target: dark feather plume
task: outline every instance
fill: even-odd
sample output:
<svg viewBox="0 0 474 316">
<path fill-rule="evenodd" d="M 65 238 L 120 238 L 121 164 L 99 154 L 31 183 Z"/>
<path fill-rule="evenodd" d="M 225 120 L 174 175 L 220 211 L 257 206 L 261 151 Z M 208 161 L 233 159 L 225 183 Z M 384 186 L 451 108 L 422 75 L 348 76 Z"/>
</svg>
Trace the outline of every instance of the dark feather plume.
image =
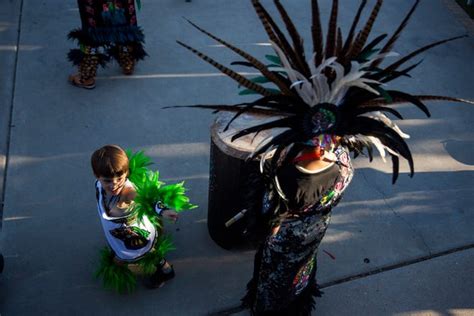
<svg viewBox="0 0 474 316">
<path fill-rule="evenodd" d="M 391 154 L 392 164 L 392 184 L 395 184 L 398 178 L 399 172 L 399 160 L 398 156 Z"/>
<path fill-rule="evenodd" d="M 252 0 L 252 4 L 253 4 L 265 28 L 268 26 L 271 28 L 274 38 L 269 38 L 278 46 L 279 46 L 288 58 L 289 61 L 293 68 L 297 69 L 304 74 L 304 70 L 300 68 L 297 59 L 296 54 L 283 33 L 273 19 L 268 13 L 258 0 Z"/>
<path fill-rule="evenodd" d="M 397 29 L 392 36 L 381 50 L 380 53 L 384 53 L 389 52 L 392 48 L 394 44 L 398 39 L 401 33 L 404 29 L 408 23 L 412 15 L 416 9 L 419 3 L 419 0 L 416 0 L 414 4 Z M 381 64 L 381 60 L 377 60 L 371 65 L 375 67 Z"/>
<path fill-rule="evenodd" d="M 315 60 L 316 66 L 320 64 L 323 58 L 323 40 L 322 27 L 320 17 L 320 13 L 319 9 L 318 0 L 312 0 L 312 27 L 311 27 L 313 42 L 313 52 L 316 53 L 316 58 Z"/>
<path fill-rule="evenodd" d="M 378 14 L 383 2 L 383 0 L 377 0 L 377 1 L 365 26 L 361 32 L 359 34 L 356 40 L 349 53 L 349 58 L 353 58 L 357 56 L 360 52 L 364 46 L 372 29 L 374 23 L 378 15 Z"/>
<path fill-rule="evenodd" d="M 336 48 L 335 55 L 340 57 L 342 49 L 343 45 L 343 37 L 342 32 L 340 27 L 338 27 L 338 34 L 336 44 Z"/>
<path fill-rule="evenodd" d="M 240 49 L 234 46 L 212 34 L 201 28 L 192 22 L 190 20 L 186 19 L 187 22 L 200 31 L 220 43 L 232 50 L 244 58 L 257 69 L 267 78 L 277 85 L 277 86 L 284 94 L 288 94 L 290 95 L 294 93 L 288 88 L 286 84 L 281 81 L 277 76 L 267 69 L 265 65 L 254 57 Z"/>
<path fill-rule="evenodd" d="M 218 63 L 214 60 L 206 55 L 195 49 L 177 40 L 177 43 L 186 48 L 207 62 L 212 65 L 223 73 L 236 81 L 243 86 L 260 94 L 265 96 L 269 96 L 275 93 L 267 90 L 263 87 L 254 83 L 236 72 Z"/>
<path fill-rule="evenodd" d="M 336 42 L 337 36 L 337 27 L 338 5 L 338 0 L 333 0 L 333 1 L 329 23 L 327 36 L 326 45 L 325 57 L 326 59 L 335 55 Z"/>
<path fill-rule="evenodd" d="M 364 107 L 360 107 L 354 110 L 353 113 L 355 115 L 359 115 L 371 112 L 377 111 L 386 112 L 390 113 L 395 116 L 399 119 L 403 119 L 402 115 L 396 110 L 391 108 L 380 106 L 366 106 Z"/>
<path fill-rule="evenodd" d="M 351 48 L 353 44 L 354 35 L 362 12 L 367 2 L 367 0 L 362 0 L 355 17 L 352 24 L 347 38 L 343 47 L 342 53 L 341 54 L 343 58 L 346 54 Z"/>
<path fill-rule="evenodd" d="M 279 119 L 267 123 L 256 125 L 252 127 L 247 128 L 240 131 L 232 137 L 232 141 L 243 136 L 256 132 L 257 132 L 268 129 L 282 127 L 287 127 L 293 125 L 296 121 L 294 117 L 287 117 Z"/>
<path fill-rule="evenodd" d="M 462 35 L 464 36 L 458 36 L 439 41 L 433 43 L 420 48 L 402 58 L 396 62 L 392 64 L 383 70 L 383 72 L 378 75 L 382 75 L 390 72 L 391 71 L 395 70 L 400 66 L 409 60 L 423 52 L 440 45 L 451 41 L 466 37 L 466 35 Z"/>
<path fill-rule="evenodd" d="M 463 103 L 470 104 L 474 105 L 474 101 L 458 98 L 445 96 L 425 95 L 411 95 L 415 98 L 420 101 L 446 101 Z M 374 106 L 391 104 L 392 105 L 399 104 L 412 103 L 405 98 L 394 97 L 391 103 L 384 99 L 376 99 L 365 102 L 360 106 Z"/>
<path fill-rule="evenodd" d="M 285 24 L 289 34 L 292 39 L 294 49 L 295 53 L 296 61 L 298 63 L 299 67 L 302 71 L 302 73 L 309 77 L 310 75 L 310 71 L 305 59 L 304 47 L 303 46 L 303 41 L 291 19 L 285 9 L 281 4 L 279 0 L 273 0 L 281 16 L 283 21 Z"/>
<path fill-rule="evenodd" d="M 177 108 L 196 108 L 213 110 L 216 112 L 229 112 L 233 113 L 238 112 L 242 109 L 240 106 L 218 105 L 186 105 L 182 106 L 166 106 L 162 109 Z M 247 109 L 246 113 L 250 114 L 266 116 L 287 116 L 294 115 L 291 113 L 287 113 L 280 111 L 258 108 Z"/>
<path fill-rule="evenodd" d="M 420 64 L 421 64 L 423 60 L 421 60 L 415 64 L 406 68 L 406 69 L 398 71 L 391 71 L 389 75 L 380 80 L 378 80 L 382 83 L 386 83 L 394 80 L 402 76 L 406 76 L 410 77 L 409 72 L 415 68 Z"/>
<path fill-rule="evenodd" d="M 312 0 L 312 22 L 311 29 L 313 44 L 313 52 L 316 56 L 314 65 L 307 65 L 302 38 L 280 0 L 273 0 L 286 28 L 288 39 L 272 17 L 258 0 L 250 0 L 269 38 L 276 45 L 277 55 L 283 53 L 292 68 L 302 74 L 305 78 L 296 78 L 301 82 L 295 82 L 290 70 L 280 69 L 281 64 L 279 60 L 273 56 L 267 57 L 273 64 L 273 71 L 256 58 L 190 22 L 196 28 L 241 56 L 246 60 L 232 63 L 257 69 L 263 75 L 250 80 L 224 66 L 198 51 L 180 42 L 177 42 L 249 90 L 256 92 L 264 96 L 251 103 L 242 103 L 231 106 L 215 105 L 198 105 L 194 107 L 235 113 L 226 127 L 242 114 L 247 113 L 274 116 L 275 120 L 242 129 L 232 136 L 232 140 L 251 134 L 255 138 L 260 132 L 274 128 L 282 128 L 287 129 L 260 146 L 252 155 L 253 158 L 269 149 L 277 149 L 270 164 L 276 169 L 276 162 L 286 161 L 299 150 L 295 142 L 304 143 L 308 138 L 318 136 L 320 132 L 343 137 L 342 145 L 346 145 L 355 155 L 368 155 L 370 162 L 373 158 L 373 152 L 376 146 L 368 136 L 376 137 L 389 151 L 392 161 L 393 175 L 392 182 L 396 183 L 399 173 L 400 156 L 408 161 L 411 177 L 414 172 L 413 157 L 407 144 L 389 121 L 366 115 L 378 111 L 392 115 L 399 119 L 404 119 L 399 111 L 392 107 L 397 104 L 410 103 L 416 106 L 428 116 L 431 115 L 423 101 L 453 101 L 474 104 L 472 101 L 442 96 L 422 95 L 414 95 L 394 90 L 385 90 L 384 84 L 403 76 L 407 76 L 419 63 L 397 70 L 405 63 L 428 49 L 462 37 L 455 37 L 430 44 L 416 50 L 384 68 L 377 67 L 385 58 L 374 59 L 374 55 L 389 52 L 408 23 L 420 1 L 415 2 L 398 27 L 385 44 L 380 44 L 387 38 L 386 34 L 379 35 L 373 39 L 368 40 L 384 0 L 377 0 L 364 26 L 357 32 L 357 28 L 367 0 L 361 1 L 345 41 L 338 23 L 339 0 L 333 0 L 326 38 L 324 42 L 318 0 Z M 341 68 L 336 63 L 342 65 L 345 76 L 351 71 L 353 62 L 360 64 L 370 62 L 362 68 L 363 73 L 357 74 L 343 83 L 343 96 L 335 95 L 333 83 L 340 78 Z M 327 130 L 315 129 L 311 124 L 320 119 L 318 115 L 326 116 L 329 121 L 334 119 L 327 111 L 335 116 L 337 123 Z M 336 104 L 324 104 L 326 96 L 319 100 L 320 104 L 314 104 L 318 94 L 328 88 L 338 100 Z M 336 61 L 311 79 L 311 68 L 320 66 L 323 60 L 333 56 L 337 57 Z M 260 85 L 272 82 L 281 90 L 275 92 Z M 361 82 L 365 83 L 377 90 L 380 94 L 368 90 Z M 361 80 L 357 75 L 377 81 Z M 354 80 L 354 84 L 350 86 L 349 80 Z M 320 75 L 327 77 L 321 81 Z"/>
</svg>

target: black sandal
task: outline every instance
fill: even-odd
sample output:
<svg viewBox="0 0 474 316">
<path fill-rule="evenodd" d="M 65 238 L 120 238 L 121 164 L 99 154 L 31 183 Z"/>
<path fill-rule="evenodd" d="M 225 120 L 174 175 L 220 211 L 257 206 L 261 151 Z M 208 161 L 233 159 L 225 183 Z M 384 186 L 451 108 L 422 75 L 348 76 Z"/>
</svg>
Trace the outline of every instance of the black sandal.
<svg viewBox="0 0 474 316">
<path fill-rule="evenodd" d="M 162 260 L 164 261 L 157 267 L 157 271 L 153 274 L 150 277 L 146 285 L 149 289 L 154 289 L 162 287 L 165 283 L 167 281 L 175 277 L 175 272 L 173 266 L 174 265 L 170 265 L 169 264 L 170 268 L 169 272 L 164 273 L 163 268 L 167 262 L 166 260 Z"/>
</svg>

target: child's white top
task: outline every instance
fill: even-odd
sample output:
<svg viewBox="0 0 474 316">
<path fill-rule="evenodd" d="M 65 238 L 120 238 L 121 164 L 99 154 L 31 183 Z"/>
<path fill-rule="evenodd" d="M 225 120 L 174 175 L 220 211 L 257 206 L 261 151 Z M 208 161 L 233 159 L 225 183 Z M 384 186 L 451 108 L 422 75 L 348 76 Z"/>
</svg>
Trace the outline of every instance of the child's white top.
<svg viewBox="0 0 474 316">
<path fill-rule="evenodd" d="M 96 187 L 97 207 L 102 226 L 108 243 L 119 259 L 126 261 L 133 261 L 139 259 L 149 251 L 153 246 L 157 237 L 157 232 L 154 226 L 147 217 L 144 217 L 141 223 L 127 215 L 120 217 L 112 217 L 108 215 L 106 210 L 115 207 L 119 197 L 114 195 L 107 206 L 105 192 L 99 181 L 96 181 Z M 133 184 L 127 179 L 124 187 L 133 187 Z"/>
</svg>

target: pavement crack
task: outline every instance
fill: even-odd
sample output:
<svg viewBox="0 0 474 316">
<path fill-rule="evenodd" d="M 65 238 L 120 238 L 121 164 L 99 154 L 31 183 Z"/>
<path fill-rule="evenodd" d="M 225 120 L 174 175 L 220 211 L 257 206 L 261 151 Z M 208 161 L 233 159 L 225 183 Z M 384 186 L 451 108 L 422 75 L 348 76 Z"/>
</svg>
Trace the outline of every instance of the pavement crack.
<svg viewBox="0 0 474 316">
<path fill-rule="evenodd" d="M 458 247 L 437 253 L 432 254 L 428 256 L 424 256 L 410 260 L 386 266 L 373 270 L 367 272 L 354 275 L 346 277 L 336 280 L 324 283 L 318 284 L 321 289 L 348 282 L 363 278 L 369 276 L 393 270 L 432 259 L 440 257 L 467 250 L 474 249 L 474 244 L 469 244 L 464 246 Z"/>
<path fill-rule="evenodd" d="M 13 112 L 15 100 L 16 88 L 17 71 L 18 67 L 19 49 L 16 49 L 13 69 L 12 84 L 12 90 L 10 103 L 8 117 L 9 115 L 7 126 L 8 126 L 6 138 L 5 161 L 3 165 L 4 172 L 3 175 L 1 191 L 0 218 L 0 230 L 3 225 L 3 217 L 4 207 L 6 196 L 6 188 L 7 182 L 8 170 L 10 159 L 10 152 L 12 129 L 15 125 L 13 123 Z M 16 48 L 20 47 L 22 21 L 24 0 L 21 0 L 20 4 L 18 22 L 18 29 L 16 41 Z"/>
<path fill-rule="evenodd" d="M 380 194 L 384 202 L 384 203 L 395 216 L 407 225 L 412 232 L 420 239 L 426 249 L 428 253 L 428 256 L 433 254 L 429 246 L 424 238 L 423 234 L 416 229 L 410 221 L 409 221 L 405 218 L 393 208 L 387 200 L 387 198 L 384 192 L 377 186 L 371 184 L 368 180 L 366 176 L 364 171 L 361 170 L 360 174 L 361 173 L 364 179 L 369 186 L 373 189 Z"/>
</svg>

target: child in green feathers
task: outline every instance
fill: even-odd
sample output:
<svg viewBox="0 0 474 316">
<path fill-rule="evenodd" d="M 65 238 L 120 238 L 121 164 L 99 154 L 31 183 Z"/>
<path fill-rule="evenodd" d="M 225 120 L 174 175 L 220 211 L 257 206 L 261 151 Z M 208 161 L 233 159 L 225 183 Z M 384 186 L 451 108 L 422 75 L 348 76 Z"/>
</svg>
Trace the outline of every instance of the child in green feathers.
<svg viewBox="0 0 474 316">
<path fill-rule="evenodd" d="M 97 181 L 95 183 L 98 213 L 108 243 L 109 249 L 102 251 L 102 264 L 97 274 L 104 278 L 104 284 L 121 292 L 134 290 L 136 279 L 135 274 L 144 274 L 149 276 L 146 283 L 148 288 L 159 288 L 168 280 L 172 279 L 175 274 L 173 267 L 165 259 L 164 254 L 172 248 L 170 240 L 163 234 L 162 225 L 162 219 L 165 218 L 171 221 L 176 221 L 179 213 L 164 206 L 163 202 L 158 197 L 148 205 L 147 213 L 135 211 L 140 206 L 143 210 L 143 205 L 136 205 L 134 201 L 137 197 L 137 189 L 141 185 L 130 182 L 131 171 L 129 167 L 130 161 L 125 151 L 117 145 L 106 145 L 95 151 L 91 157 L 91 165 Z M 150 178 L 145 172 L 141 178 L 142 186 Z M 147 162 L 142 168 L 151 163 Z"/>
</svg>

